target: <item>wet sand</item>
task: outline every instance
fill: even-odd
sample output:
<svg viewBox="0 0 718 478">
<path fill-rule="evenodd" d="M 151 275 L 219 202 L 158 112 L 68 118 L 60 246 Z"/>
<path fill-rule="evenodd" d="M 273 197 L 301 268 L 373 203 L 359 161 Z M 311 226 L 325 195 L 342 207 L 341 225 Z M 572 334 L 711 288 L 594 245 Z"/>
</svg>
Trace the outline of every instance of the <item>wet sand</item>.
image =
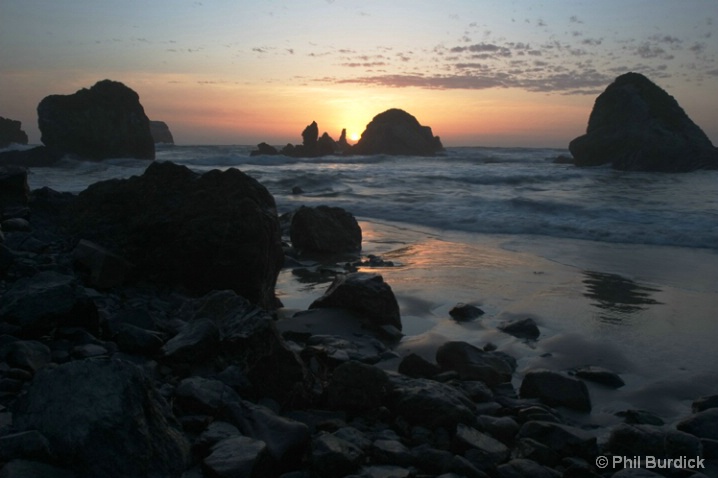
<svg viewBox="0 0 718 478">
<path fill-rule="evenodd" d="M 397 223 L 388 224 L 360 221 L 363 233 L 363 255 L 374 254 L 395 262 L 397 266 L 360 270 L 381 273 L 396 295 L 401 310 L 404 338 L 394 349 L 403 356 L 414 351 L 433 361 L 436 347 L 449 340 L 462 340 L 481 347 L 490 342 L 519 359 L 519 368 L 514 381 L 517 388 L 525 371 L 538 367 L 567 371 L 584 365 L 598 365 L 619 373 L 627 385 L 617 390 L 588 383 L 594 406 L 590 416 L 577 416 L 577 420 L 605 425 L 621 421 L 613 414 L 630 408 L 652 411 L 670 423 L 689 413 L 691 401 L 700 396 L 718 394 L 718 266 L 717 251 L 657 246 L 615 244 L 534 236 L 497 236 L 423 230 Z M 288 318 L 296 311 L 305 309 L 328 288 L 330 279 L 300 278 L 289 270 L 281 272 L 276 290 L 285 306 L 282 314 Z M 532 317 L 538 324 L 542 335 L 533 343 L 501 333 L 496 327 L 508 320 Z M 449 309 L 461 302 L 477 305 L 486 313 L 476 321 L 459 323 L 450 318 Z M 306 325 L 314 333 L 349 333 L 351 319 L 342 325 L 316 322 Z M 396 367 L 398 361 L 381 364 L 386 368 Z"/>
</svg>

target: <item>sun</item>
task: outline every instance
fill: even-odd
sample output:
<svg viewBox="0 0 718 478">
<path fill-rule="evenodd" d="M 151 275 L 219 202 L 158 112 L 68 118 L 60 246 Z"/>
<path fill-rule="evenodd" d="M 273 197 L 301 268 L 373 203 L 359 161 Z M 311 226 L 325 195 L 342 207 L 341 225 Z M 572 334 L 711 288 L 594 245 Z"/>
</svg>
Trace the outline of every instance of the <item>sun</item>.
<svg viewBox="0 0 718 478">
<path fill-rule="evenodd" d="M 348 135 L 350 141 L 357 142 L 360 138 L 360 134 L 356 132 L 353 132 Z"/>
</svg>

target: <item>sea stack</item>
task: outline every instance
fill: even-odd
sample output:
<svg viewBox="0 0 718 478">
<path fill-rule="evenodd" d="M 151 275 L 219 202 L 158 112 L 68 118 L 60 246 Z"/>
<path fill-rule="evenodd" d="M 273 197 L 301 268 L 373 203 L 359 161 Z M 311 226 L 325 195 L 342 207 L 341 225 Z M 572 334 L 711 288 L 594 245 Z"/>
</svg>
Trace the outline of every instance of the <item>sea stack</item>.
<svg viewBox="0 0 718 478">
<path fill-rule="evenodd" d="M 139 100 L 138 94 L 120 82 L 102 79 L 89 89 L 82 89 L 71 95 L 51 95 L 44 98 L 38 105 L 38 124 L 42 135 L 41 140 L 52 151 L 63 154 L 72 153 L 87 159 L 100 160 L 109 158 L 128 157 L 140 159 L 154 159 L 155 155 L 154 141 L 151 134 L 149 121 Z"/>
<path fill-rule="evenodd" d="M 611 164 L 614 169 L 636 171 L 684 172 L 700 169 L 718 169 L 718 151 L 705 134 L 688 116 L 672 96 L 639 73 L 627 73 L 618 77 L 597 99 L 590 115 L 586 134 L 576 138 L 569 144 L 569 148 L 578 166 L 591 166 Z"/>
<path fill-rule="evenodd" d="M 415 117 L 400 109 L 390 109 L 375 116 L 367 126 L 360 139 L 352 149 L 352 154 L 370 155 L 375 154 L 431 156 L 443 150 L 439 136 L 434 136 L 430 127 L 421 125 Z"/>
<path fill-rule="evenodd" d="M 2 117 L 0 117 L 0 148 L 8 147 L 11 144 L 28 144 L 28 138 L 26 133 L 22 130 L 20 121 L 10 119 Z"/>
</svg>

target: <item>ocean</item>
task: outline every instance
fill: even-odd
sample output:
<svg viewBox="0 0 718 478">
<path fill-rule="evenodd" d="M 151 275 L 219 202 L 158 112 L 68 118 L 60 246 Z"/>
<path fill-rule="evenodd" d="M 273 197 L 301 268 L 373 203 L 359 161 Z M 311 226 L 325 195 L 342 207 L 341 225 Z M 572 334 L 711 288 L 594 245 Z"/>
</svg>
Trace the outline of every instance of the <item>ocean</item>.
<svg viewBox="0 0 718 478">
<path fill-rule="evenodd" d="M 198 171 L 236 167 L 259 181 L 274 195 L 280 215 L 303 205 L 341 206 L 359 219 L 364 238 L 363 251 L 394 261 L 395 266 L 371 271 L 381 273 L 399 300 L 405 337 L 395 348 L 400 353 L 417 352 L 431 359 L 436 346 L 446 340 L 464 340 L 483 347 L 488 341 L 519 358 L 518 382 L 524 371 L 540 367 L 566 371 L 585 365 L 603 366 L 620 373 L 627 385 L 617 391 L 591 385 L 594 410 L 589 419 L 597 423 L 613 423 L 616 412 L 629 408 L 650 410 L 672 421 L 688 413 L 691 399 L 718 392 L 718 316 L 718 170 L 675 174 L 614 171 L 608 167 L 582 168 L 552 162 L 568 151 L 557 149 L 468 147 L 447 149 L 444 155 L 433 157 L 356 156 L 352 157 L 292 158 L 281 156 L 249 156 L 253 146 L 166 146 L 158 146 L 156 161 L 172 161 Z M 149 163 L 128 158 L 92 163 L 65 158 L 57 168 L 31 168 L 28 178 L 31 189 L 47 186 L 59 191 L 80 192 L 93 182 L 141 174 Z M 277 293 L 285 306 L 284 315 L 304 309 L 327 288 L 329 278 L 312 280 L 285 269 L 278 278 Z M 498 324 L 525 317 L 534 317 L 542 333 L 536 342 L 525 342 L 497 331 Z M 486 313 L 474 323 L 456 323 L 447 312 L 457 303 L 474 303 Z"/>
</svg>

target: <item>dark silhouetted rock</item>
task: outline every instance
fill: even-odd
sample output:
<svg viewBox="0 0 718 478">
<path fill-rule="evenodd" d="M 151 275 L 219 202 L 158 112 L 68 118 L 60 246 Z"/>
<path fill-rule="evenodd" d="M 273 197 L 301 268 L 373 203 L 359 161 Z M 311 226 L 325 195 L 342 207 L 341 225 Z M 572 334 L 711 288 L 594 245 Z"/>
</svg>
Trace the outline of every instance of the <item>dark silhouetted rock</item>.
<svg viewBox="0 0 718 478">
<path fill-rule="evenodd" d="M 718 395 L 712 395 L 710 396 L 702 397 L 693 401 L 692 405 L 692 409 L 694 413 L 699 412 L 713 408 L 718 408 Z"/>
<path fill-rule="evenodd" d="M 559 373 L 547 370 L 534 370 L 526 373 L 522 382 L 520 389 L 520 394 L 522 398 L 537 398 L 547 405 L 554 407 L 557 406 L 563 406 L 577 410 L 587 412 L 591 411 L 591 402 L 587 387 L 583 381 L 563 375 Z"/>
<path fill-rule="evenodd" d="M 303 145 L 306 150 L 310 152 L 316 150 L 319 133 L 318 126 L 315 120 L 311 124 L 306 127 L 302 133 Z"/>
<path fill-rule="evenodd" d="M 164 345 L 163 351 L 168 362 L 175 365 L 192 366 L 199 361 L 213 361 L 217 367 L 231 363 L 239 365 L 242 371 L 250 381 L 258 397 L 269 397 L 281 402 L 290 401 L 301 393 L 306 371 L 300 359 L 286 344 L 279 333 L 271 315 L 232 291 L 214 291 L 201 298 L 188 301 L 183 307 L 181 315 L 189 320 L 178 334 Z"/>
<path fill-rule="evenodd" d="M 439 366 L 446 371 L 450 370 L 457 372 L 462 380 L 480 380 L 492 387 L 510 381 L 513 370 L 512 365 L 502 356 L 495 352 L 487 352 L 465 342 L 453 341 L 444 344 L 436 350 L 436 360 Z"/>
<path fill-rule="evenodd" d="M 302 206 L 293 213 L 290 229 L 290 238 L 295 249 L 304 252 L 334 253 L 339 252 L 356 252 L 361 250 L 362 240 L 361 228 L 353 215 L 342 208 L 325 206 L 310 207 Z"/>
<path fill-rule="evenodd" d="M 641 74 L 627 73 L 618 77 L 597 99 L 590 115 L 586 134 L 571 141 L 569 148 L 578 166 L 588 166 L 611 164 L 613 168 L 623 170 L 646 171 L 681 172 L 705 168 L 718 168 L 718 152 L 704 133 L 687 115 L 674 98 Z"/>
<path fill-rule="evenodd" d="M 165 402 L 154 388 L 152 382 L 135 366 L 125 362 L 113 360 L 83 360 L 43 369 L 35 376 L 26 395 L 17 401 L 14 409 L 13 424 L 18 431 L 36 430 L 46 437 L 61 463 L 82 471 L 87 476 L 126 477 L 179 476 L 189 463 L 189 444 L 179 429 Z"/>
<path fill-rule="evenodd" d="M 419 355 L 414 353 L 411 353 L 402 359 L 398 367 L 398 372 L 412 378 L 433 378 L 441 372 L 439 366 L 428 361 Z"/>
<path fill-rule="evenodd" d="M 311 468 L 319 477 L 347 476 L 357 469 L 365 455 L 363 451 L 355 445 L 332 434 L 326 433 L 322 433 L 312 439 L 311 450 Z"/>
<path fill-rule="evenodd" d="M 454 438 L 453 449 L 456 453 L 463 454 L 474 464 L 481 469 L 487 469 L 497 465 L 505 461 L 510 456 L 510 450 L 504 444 L 487 434 L 479 431 L 472 427 L 461 423 L 457 425 L 456 434 Z M 470 449 L 470 453 L 466 452 Z"/>
<path fill-rule="evenodd" d="M 317 142 L 317 153 L 319 156 L 323 156 L 335 154 L 338 150 L 337 144 L 325 131 Z"/>
<path fill-rule="evenodd" d="M 323 296 L 317 299 L 310 305 L 309 309 L 326 307 L 348 309 L 358 312 L 367 319 L 369 325 L 376 327 L 392 326 L 399 330 L 402 329 L 399 307 L 397 301 L 389 284 L 385 283 L 382 276 L 378 274 L 356 272 L 337 276 Z"/>
<path fill-rule="evenodd" d="M 263 307 L 273 308 L 277 304 L 274 293 L 277 276 L 284 260 L 279 226 L 274 199 L 264 186 L 237 169 L 213 170 L 200 175 L 183 166 L 165 162 L 151 164 L 142 176 L 96 183 L 81 193 L 71 209 L 72 227 L 78 236 L 101 245 L 135 265 L 133 270 L 137 276 L 160 282 L 182 286 L 194 294 L 202 294 L 212 290 L 231 289 Z"/>
<path fill-rule="evenodd" d="M 109 80 L 101 80 L 89 89 L 82 89 L 71 95 L 53 95 L 45 97 L 38 105 L 38 124 L 42 135 L 41 140 L 51 150 L 63 153 L 73 153 L 85 158 L 99 160 L 107 158 L 130 157 L 141 159 L 154 159 L 155 155 L 154 143 L 150 130 L 149 120 L 144 111 L 136 92 L 121 83 Z"/>
<path fill-rule="evenodd" d="M 12 144 L 28 144 L 28 139 L 27 134 L 22 130 L 20 121 L 10 119 L 2 117 L 0 117 L 0 148 L 4 148 Z"/>
<path fill-rule="evenodd" d="M 346 138 L 346 129 L 344 128 L 341 132 L 340 137 L 336 144 L 336 146 L 337 152 L 342 154 L 346 153 L 351 150 L 351 146 L 348 142 Z"/>
<path fill-rule="evenodd" d="M 391 109 L 376 115 L 367 126 L 360 139 L 352 148 L 352 154 L 370 155 L 375 154 L 404 155 L 419 155 L 423 156 L 434 155 L 444 149 L 438 136 L 434 136 L 430 127 L 421 125 L 415 117 L 400 109 Z"/>
<path fill-rule="evenodd" d="M 169 144 L 174 144 L 174 139 L 168 125 L 163 121 L 152 120 L 149 122 L 150 132 L 154 143 Z"/>
<path fill-rule="evenodd" d="M 38 146 L 24 150 L 13 150 L 0 152 L 0 166 L 5 165 L 28 167 L 47 167 L 56 165 L 58 161 L 62 158 L 62 153 L 51 150 L 45 146 Z"/>
<path fill-rule="evenodd" d="M 473 320 L 479 317 L 484 314 L 484 311 L 477 307 L 473 305 L 469 304 L 459 303 L 452 308 L 449 313 L 452 318 L 457 321 L 468 321 Z"/>
<path fill-rule="evenodd" d="M 257 145 L 257 149 L 250 152 L 250 156 L 269 155 L 275 155 L 279 154 L 276 148 L 264 142 Z"/>
<path fill-rule="evenodd" d="M 510 335 L 527 340 L 535 340 L 540 336 L 540 331 L 534 319 L 530 318 L 526 318 L 508 322 L 499 326 L 498 329 Z"/>
</svg>

